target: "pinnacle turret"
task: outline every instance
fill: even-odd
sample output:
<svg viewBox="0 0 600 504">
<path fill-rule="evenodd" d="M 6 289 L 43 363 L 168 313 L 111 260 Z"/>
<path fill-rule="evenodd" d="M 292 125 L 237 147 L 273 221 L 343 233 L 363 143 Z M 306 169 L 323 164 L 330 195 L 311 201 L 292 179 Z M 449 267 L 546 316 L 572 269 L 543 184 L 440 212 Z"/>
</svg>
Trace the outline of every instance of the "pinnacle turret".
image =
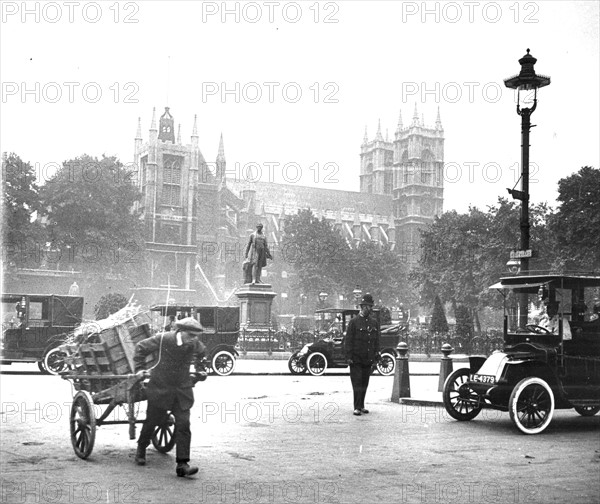
<svg viewBox="0 0 600 504">
<path fill-rule="evenodd" d="M 218 149 L 217 162 L 225 161 L 224 144 L 223 139 L 223 135 L 221 132 L 219 145 Z"/>
<path fill-rule="evenodd" d="M 378 123 L 378 128 L 376 136 L 376 140 L 383 141 L 383 138 L 381 132 L 381 123 L 379 118 Z"/>
<path fill-rule="evenodd" d="M 157 108 L 153 107 L 153 110 L 151 123 L 150 130 L 153 131 L 157 131 L 156 118 L 156 109 Z"/>
</svg>

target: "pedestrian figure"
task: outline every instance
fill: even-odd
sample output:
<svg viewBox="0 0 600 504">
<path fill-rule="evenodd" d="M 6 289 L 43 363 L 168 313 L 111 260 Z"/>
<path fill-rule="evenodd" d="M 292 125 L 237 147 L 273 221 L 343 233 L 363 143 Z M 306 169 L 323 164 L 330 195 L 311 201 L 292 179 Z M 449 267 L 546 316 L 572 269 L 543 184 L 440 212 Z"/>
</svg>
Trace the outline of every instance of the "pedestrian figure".
<svg viewBox="0 0 600 504">
<path fill-rule="evenodd" d="M 247 267 L 251 267 L 252 275 L 251 284 L 262 283 L 260 279 L 262 268 L 266 267 L 267 263 L 267 259 L 272 259 L 272 257 L 268 247 L 266 237 L 263 233 L 263 225 L 259 222 L 256 227 L 256 231 L 251 234 L 245 251 L 245 256 L 248 260 Z"/>
<path fill-rule="evenodd" d="M 351 319 L 348 325 L 344 341 L 345 355 L 350 368 L 350 375 L 354 396 L 354 415 L 369 414 L 364 403 L 372 367 L 379 355 L 379 323 L 372 315 L 373 301 L 371 294 L 365 294 L 360 301 L 360 313 Z"/>
<path fill-rule="evenodd" d="M 191 438 L 190 423 L 190 410 L 194 402 L 193 388 L 194 383 L 190 374 L 190 366 L 193 361 L 198 376 L 205 377 L 203 360 L 206 347 L 196 338 L 203 330 L 200 323 L 191 316 L 175 321 L 175 330 L 140 341 L 136 346 L 134 358 L 136 373 L 148 373 L 142 369 L 146 356 L 154 352 L 158 352 L 158 362 L 151 371 L 150 378 L 146 388 L 148 402 L 146 417 L 139 438 L 135 460 L 138 465 L 146 465 L 146 449 L 150 442 L 156 426 L 163 425 L 168 418 L 168 410 L 175 417 L 176 473 L 180 477 L 193 475 L 198 472 L 198 467 L 189 467 Z"/>
</svg>

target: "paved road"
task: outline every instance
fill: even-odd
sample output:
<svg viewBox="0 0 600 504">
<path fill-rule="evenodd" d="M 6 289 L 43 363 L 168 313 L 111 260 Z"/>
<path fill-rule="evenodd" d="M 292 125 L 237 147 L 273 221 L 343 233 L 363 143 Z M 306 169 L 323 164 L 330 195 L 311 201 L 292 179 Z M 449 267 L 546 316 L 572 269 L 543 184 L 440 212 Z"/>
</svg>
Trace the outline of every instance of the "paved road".
<svg viewBox="0 0 600 504">
<path fill-rule="evenodd" d="M 174 454 L 161 455 L 150 448 L 147 467 L 134 466 L 135 441 L 129 440 L 127 425 L 105 426 L 98 429 L 94 451 L 88 460 L 77 459 L 71 448 L 68 431 L 68 417 L 72 393 L 69 382 L 36 373 L 0 375 L 1 409 L 1 502 L 108 503 L 353 503 L 365 502 L 422 503 L 600 503 L 600 417 L 582 418 L 571 410 L 557 412 L 551 426 L 540 436 L 524 436 L 515 429 L 506 413 L 484 411 L 475 421 L 462 423 L 451 420 L 442 408 L 391 404 L 392 377 L 373 376 L 367 399 L 371 414 L 360 417 L 352 416 L 349 376 L 336 372 L 320 377 L 281 375 L 270 376 L 249 374 L 210 378 L 196 387 L 197 403 L 192 412 L 192 456 L 201 469 L 197 478 L 185 480 L 174 477 Z M 419 377 L 433 389 L 437 384 L 436 377 Z"/>
</svg>

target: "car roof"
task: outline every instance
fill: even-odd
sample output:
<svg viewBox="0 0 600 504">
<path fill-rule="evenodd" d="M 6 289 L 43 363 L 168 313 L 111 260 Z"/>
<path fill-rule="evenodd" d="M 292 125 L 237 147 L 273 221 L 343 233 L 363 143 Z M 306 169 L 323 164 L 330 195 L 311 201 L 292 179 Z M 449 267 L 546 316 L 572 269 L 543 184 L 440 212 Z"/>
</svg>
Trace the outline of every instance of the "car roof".
<svg viewBox="0 0 600 504">
<path fill-rule="evenodd" d="M 554 283 L 556 287 L 570 289 L 576 287 L 596 287 L 600 286 L 600 275 L 588 274 L 532 274 L 528 275 L 519 275 L 501 278 L 499 282 L 491 286 L 490 289 L 532 289 L 547 284 Z"/>
<path fill-rule="evenodd" d="M 171 311 L 184 311 L 193 309 L 195 310 L 218 309 L 238 309 L 238 307 L 229 307 L 231 306 L 223 307 L 214 305 L 210 306 L 188 305 L 154 305 L 150 306 L 149 310 L 152 311 L 161 311 L 161 312 L 166 310 Z"/>
<path fill-rule="evenodd" d="M 322 313 L 349 314 L 355 314 L 359 313 L 359 310 L 354 308 L 325 308 L 323 309 L 319 309 L 314 312 L 320 314 Z"/>
</svg>

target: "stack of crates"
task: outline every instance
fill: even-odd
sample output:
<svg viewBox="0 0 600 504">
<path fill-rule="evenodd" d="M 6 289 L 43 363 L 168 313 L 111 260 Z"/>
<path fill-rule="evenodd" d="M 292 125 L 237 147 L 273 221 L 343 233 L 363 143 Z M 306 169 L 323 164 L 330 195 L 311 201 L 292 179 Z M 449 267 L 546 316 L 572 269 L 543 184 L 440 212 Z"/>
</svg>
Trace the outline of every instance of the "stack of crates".
<svg viewBox="0 0 600 504">
<path fill-rule="evenodd" d="M 118 378 L 114 381 L 104 379 L 100 380 L 86 379 L 85 376 L 98 375 L 125 375 L 135 373 L 134 357 L 136 343 L 153 335 L 150 326 L 150 318 L 148 312 L 141 312 L 118 324 L 85 337 L 85 341 L 78 343 L 67 343 L 61 346 L 66 355 L 65 360 L 71 370 L 82 376 L 81 382 L 74 382 L 77 389 L 83 389 L 92 392 L 98 392 L 118 383 Z M 144 369 L 150 369 L 157 361 L 157 354 L 151 354 L 146 357 Z"/>
</svg>

